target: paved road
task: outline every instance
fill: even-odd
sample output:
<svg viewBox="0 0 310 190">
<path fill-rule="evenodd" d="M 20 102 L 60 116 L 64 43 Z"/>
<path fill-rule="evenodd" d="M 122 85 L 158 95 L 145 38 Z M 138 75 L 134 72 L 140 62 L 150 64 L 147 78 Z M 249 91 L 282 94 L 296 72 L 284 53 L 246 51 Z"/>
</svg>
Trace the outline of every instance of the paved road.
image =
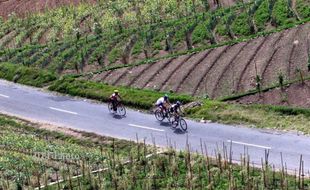
<svg viewBox="0 0 310 190">
<path fill-rule="evenodd" d="M 254 129 L 217 124 L 205 124 L 192 121 L 188 121 L 189 128 L 187 133 L 182 133 L 181 130 L 174 130 L 166 123 L 157 122 L 153 115 L 142 113 L 132 110 L 127 110 L 127 117 L 123 118 L 114 116 L 109 113 L 106 104 L 100 104 L 94 103 L 88 100 L 76 99 L 66 96 L 60 96 L 37 89 L 23 86 L 0 80 L 0 111 L 26 118 L 30 118 L 39 121 L 52 123 L 76 129 L 119 138 L 135 140 L 137 134 L 140 139 L 145 138 L 148 143 L 152 143 L 154 138 L 157 145 L 164 146 L 173 144 L 178 149 L 185 149 L 187 138 L 192 150 L 192 151 L 201 150 L 201 142 L 205 143 L 208 148 L 210 154 L 214 155 L 217 149 L 221 150 L 224 143 L 229 150 L 232 146 L 233 159 L 238 160 L 245 151 L 250 155 L 251 160 L 257 164 L 261 164 L 261 158 L 265 158 L 265 150 L 269 150 L 269 162 L 279 168 L 281 167 L 281 153 L 283 154 L 283 158 L 289 170 L 293 170 L 298 169 L 300 156 L 302 153 L 304 160 L 305 171 L 310 171 L 310 138 L 290 133 L 283 133 Z"/>
</svg>

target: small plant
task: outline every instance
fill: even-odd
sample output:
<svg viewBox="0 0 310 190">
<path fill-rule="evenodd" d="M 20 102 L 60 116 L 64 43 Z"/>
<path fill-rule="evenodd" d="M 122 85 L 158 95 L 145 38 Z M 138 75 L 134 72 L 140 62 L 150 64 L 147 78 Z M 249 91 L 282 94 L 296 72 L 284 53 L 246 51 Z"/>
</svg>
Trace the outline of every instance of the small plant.
<svg viewBox="0 0 310 190">
<path fill-rule="evenodd" d="M 236 37 L 231 27 L 231 26 L 234 21 L 236 17 L 237 16 L 233 13 L 227 18 L 226 25 L 226 30 L 228 34 L 231 39 L 236 39 Z"/>
<path fill-rule="evenodd" d="M 284 85 L 284 76 L 282 72 L 278 73 L 278 81 L 281 89 L 283 89 Z"/>
<path fill-rule="evenodd" d="M 256 88 L 260 93 L 261 91 L 261 77 L 258 75 L 256 75 Z"/>
<path fill-rule="evenodd" d="M 310 51 L 309 44 L 310 46 L 309 42 L 310 42 L 308 39 L 308 63 L 307 68 L 308 66 L 308 72 L 310 72 Z"/>
<path fill-rule="evenodd" d="M 300 80 L 302 83 L 303 85 L 305 83 L 304 76 L 303 77 L 303 72 L 300 68 L 296 68 L 296 73 L 298 73 L 300 78 Z"/>
</svg>

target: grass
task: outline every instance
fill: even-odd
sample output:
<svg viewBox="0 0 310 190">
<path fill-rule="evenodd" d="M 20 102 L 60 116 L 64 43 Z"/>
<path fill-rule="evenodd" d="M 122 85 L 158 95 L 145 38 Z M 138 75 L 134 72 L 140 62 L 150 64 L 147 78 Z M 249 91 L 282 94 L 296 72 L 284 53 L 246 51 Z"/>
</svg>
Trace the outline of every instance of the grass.
<svg viewBox="0 0 310 190">
<path fill-rule="evenodd" d="M 37 87 L 42 87 L 47 84 L 57 79 L 56 75 L 48 71 L 44 71 L 40 69 L 25 67 L 26 66 L 17 65 L 6 63 L 1 63 L 0 66 L 0 78 L 2 78 L 11 81 L 17 82 L 22 84 L 29 85 Z"/>
<path fill-rule="evenodd" d="M 135 89 L 127 87 L 116 87 L 104 84 L 91 81 L 82 80 L 72 77 L 68 76 L 63 78 L 59 80 L 49 87 L 49 90 L 55 91 L 75 96 L 79 96 L 102 101 L 107 102 L 109 97 L 115 89 L 119 89 L 121 96 L 122 96 L 124 105 L 129 106 L 140 109 L 145 109 L 147 110 L 152 108 L 157 99 L 165 94 L 164 92 L 156 92 L 147 90 L 143 90 Z M 183 95 L 170 94 L 171 101 L 179 100 L 185 103 L 191 102 L 194 98 Z"/>
<path fill-rule="evenodd" d="M 99 136 L 94 134 L 86 133 L 70 130 L 63 132 L 45 130 L 44 126 L 15 118 L 9 117 L 4 115 L 0 115 L 0 143 L 1 147 L 0 152 L 0 189 L 19 189 L 18 186 L 27 187 L 36 187 L 40 184 L 44 184 L 57 179 L 56 178 L 57 173 L 60 180 L 62 177 L 61 173 L 71 169 L 73 175 L 81 171 L 83 167 L 81 163 L 87 164 L 89 170 L 100 166 L 100 164 L 105 164 L 106 160 L 113 151 L 116 154 L 122 159 L 128 157 L 130 153 L 135 151 L 136 145 L 132 142 Z M 50 128 L 51 126 L 45 127 Z"/>
<path fill-rule="evenodd" d="M 310 109 L 295 108 L 282 106 L 262 105 L 244 105 L 227 103 L 223 102 L 219 102 L 207 100 L 203 102 L 203 106 L 187 110 L 187 115 L 191 118 L 209 120 L 222 123 L 231 124 L 244 125 L 257 128 L 268 129 L 273 129 L 285 131 L 293 131 L 291 130 L 302 132 L 306 134 L 310 134 L 310 130 L 308 126 L 310 126 Z"/>
</svg>

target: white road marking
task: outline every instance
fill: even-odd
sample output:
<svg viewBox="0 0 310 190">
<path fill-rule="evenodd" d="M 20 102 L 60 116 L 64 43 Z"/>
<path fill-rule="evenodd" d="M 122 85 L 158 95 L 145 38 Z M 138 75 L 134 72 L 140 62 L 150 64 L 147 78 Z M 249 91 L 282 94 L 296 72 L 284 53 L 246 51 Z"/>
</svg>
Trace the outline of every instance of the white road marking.
<svg viewBox="0 0 310 190">
<path fill-rule="evenodd" d="M 0 93 L 0 97 L 9 98 L 9 96 L 1 94 Z"/>
<path fill-rule="evenodd" d="M 270 147 L 260 145 L 252 144 L 240 142 L 236 141 L 228 140 L 226 141 L 230 143 L 242 145 L 255 147 L 259 148 L 266 149 L 270 150 L 272 148 Z"/>
<path fill-rule="evenodd" d="M 148 127 L 144 126 L 137 125 L 133 124 L 128 124 L 128 125 L 133 127 L 147 129 L 157 131 L 164 132 L 164 130 L 153 128 Z"/>
<path fill-rule="evenodd" d="M 52 107 L 48 107 L 51 109 L 57 111 L 71 114 L 76 115 L 78 115 L 78 113 L 65 110 L 57 108 Z"/>
</svg>

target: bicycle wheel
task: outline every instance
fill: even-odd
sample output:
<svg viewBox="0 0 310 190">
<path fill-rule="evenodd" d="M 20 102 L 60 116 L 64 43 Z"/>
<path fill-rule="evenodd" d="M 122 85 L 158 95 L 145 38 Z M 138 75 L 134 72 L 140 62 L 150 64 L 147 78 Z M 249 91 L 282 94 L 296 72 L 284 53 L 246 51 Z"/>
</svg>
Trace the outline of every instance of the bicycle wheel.
<svg viewBox="0 0 310 190">
<path fill-rule="evenodd" d="M 122 105 L 118 105 L 117 110 L 118 115 L 123 116 L 127 115 L 126 114 L 126 108 Z"/>
<path fill-rule="evenodd" d="M 164 116 L 161 110 L 157 109 L 155 112 L 155 116 L 158 121 L 163 121 L 164 120 Z"/>
<path fill-rule="evenodd" d="M 187 129 L 187 125 L 186 121 L 182 118 L 179 120 L 179 124 L 183 131 L 186 131 Z"/>
<path fill-rule="evenodd" d="M 112 102 L 109 102 L 108 104 L 108 108 L 110 113 L 114 113 Z"/>
<path fill-rule="evenodd" d="M 167 115 L 166 119 L 167 117 L 168 122 L 173 123 L 171 121 L 173 118 L 173 114 L 172 113 L 168 111 Z"/>
</svg>

